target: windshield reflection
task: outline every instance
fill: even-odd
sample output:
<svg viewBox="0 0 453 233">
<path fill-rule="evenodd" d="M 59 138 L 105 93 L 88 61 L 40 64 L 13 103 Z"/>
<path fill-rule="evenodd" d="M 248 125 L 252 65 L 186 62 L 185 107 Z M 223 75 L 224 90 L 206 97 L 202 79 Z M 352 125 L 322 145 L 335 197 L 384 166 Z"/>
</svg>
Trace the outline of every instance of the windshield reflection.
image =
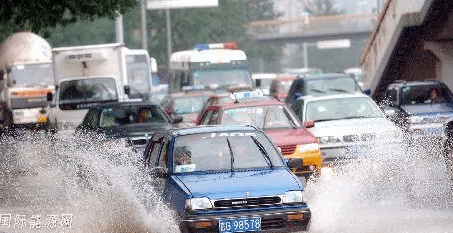
<svg viewBox="0 0 453 233">
<path fill-rule="evenodd" d="M 261 132 L 238 132 L 233 132 L 187 135 L 189 136 L 179 136 L 176 140 L 173 152 L 174 156 L 174 166 L 173 168 L 176 173 L 181 173 L 201 171 L 214 171 L 237 170 L 257 168 L 267 168 L 284 166 L 282 159 L 270 141 Z"/>
<path fill-rule="evenodd" d="M 194 85 L 202 85 L 206 86 L 217 85 L 221 87 L 235 86 L 239 85 L 243 85 L 254 86 L 251 82 L 251 77 L 249 71 L 245 69 L 233 69 L 225 70 L 213 69 L 211 70 L 197 70 L 193 73 L 194 81 Z"/>
<path fill-rule="evenodd" d="M 312 121 L 320 121 L 335 120 L 357 118 L 379 118 L 384 117 L 382 112 L 369 98 L 361 97 L 355 98 L 341 98 L 329 99 L 314 101 L 307 103 L 307 108 L 305 116 L 305 121 L 311 120 Z"/>
</svg>

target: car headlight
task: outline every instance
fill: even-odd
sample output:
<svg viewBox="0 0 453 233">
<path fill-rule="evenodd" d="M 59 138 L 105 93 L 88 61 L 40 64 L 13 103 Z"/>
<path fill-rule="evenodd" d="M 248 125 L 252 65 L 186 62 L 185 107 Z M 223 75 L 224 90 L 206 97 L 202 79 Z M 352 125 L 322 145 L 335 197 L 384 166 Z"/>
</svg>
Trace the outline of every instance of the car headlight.
<svg viewBox="0 0 453 233">
<path fill-rule="evenodd" d="M 305 152 L 310 151 L 319 150 L 319 144 L 317 143 L 310 143 L 308 144 L 299 144 L 298 147 L 299 152 Z"/>
<path fill-rule="evenodd" d="M 415 116 L 411 116 L 409 120 L 410 120 L 410 123 L 415 124 L 422 123 L 423 121 L 423 117 Z"/>
<path fill-rule="evenodd" d="M 201 197 L 203 198 L 197 198 L 187 199 L 185 205 L 186 210 L 193 211 L 207 209 L 212 209 L 213 207 L 210 200 L 206 197 Z"/>
<path fill-rule="evenodd" d="M 304 192 L 299 190 L 297 191 L 289 191 L 285 192 L 284 198 L 283 199 L 283 203 L 299 203 L 304 202 L 303 193 Z"/>
</svg>

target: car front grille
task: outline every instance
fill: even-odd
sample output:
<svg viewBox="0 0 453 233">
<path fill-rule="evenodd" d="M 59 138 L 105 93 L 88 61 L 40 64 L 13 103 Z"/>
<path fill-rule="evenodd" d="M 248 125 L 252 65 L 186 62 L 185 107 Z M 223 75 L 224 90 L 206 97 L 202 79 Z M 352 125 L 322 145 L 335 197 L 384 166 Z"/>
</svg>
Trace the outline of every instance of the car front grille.
<svg viewBox="0 0 453 233">
<path fill-rule="evenodd" d="M 232 208 L 251 207 L 257 207 L 265 205 L 271 205 L 280 204 L 282 199 L 278 196 L 273 196 L 271 197 L 247 198 L 236 199 L 218 200 L 214 202 L 214 207 L 219 208 Z"/>
<path fill-rule="evenodd" d="M 296 148 L 296 145 L 286 145 L 284 146 L 279 146 L 281 149 L 282 154 L 284 155 L 288 155 L 293 154 Z"/>
</svg>

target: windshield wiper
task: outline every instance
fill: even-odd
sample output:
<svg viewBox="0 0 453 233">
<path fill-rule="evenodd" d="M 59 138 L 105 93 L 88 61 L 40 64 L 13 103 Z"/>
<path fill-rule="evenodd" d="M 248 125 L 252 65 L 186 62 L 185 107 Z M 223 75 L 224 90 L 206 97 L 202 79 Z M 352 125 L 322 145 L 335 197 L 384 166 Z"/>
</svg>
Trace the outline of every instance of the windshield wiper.
<svg viewBox="0 0 453 233">
<path fill-rule="evenodd" d="M 340 89 L 331 88 L 327 90 L 333 91 L 345 93 L 349 93 L 350 91 L 345 90 L 341 89 Z"/>
<path fill-rule="evenodd" d="M 313 91 L 319 93 L 323 93 L 325 92 L 317 89 L 310 89 L 310 91 Z"/>
<path fill-rule="evenodd" d="M 234 156 L 232 148 L 229 140 L 228 137 L 226 138 L 230 153 L 231 159 L 231 172 L 235 171 L 234 170 L 233 163 L 234 165 Z"/>
<path fill-rule="evenodd" d="M 273 169 L 273 167 L 274 167 L 270 158 L 267 152 L 264 148 L 263 146 L 255 137 L 251 136 L 250 136 L 255 144 L 257 145 L 259 149 L 262 154 L 266 159 L 267 162 L 271 169 Z"/>
</svg>

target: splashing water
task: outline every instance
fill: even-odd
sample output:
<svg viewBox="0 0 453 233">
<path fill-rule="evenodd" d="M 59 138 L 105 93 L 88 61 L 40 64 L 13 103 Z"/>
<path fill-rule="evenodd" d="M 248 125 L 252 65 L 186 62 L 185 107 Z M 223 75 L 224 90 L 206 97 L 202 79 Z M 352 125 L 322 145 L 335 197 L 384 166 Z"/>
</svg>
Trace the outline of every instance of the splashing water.
<svg viewBox="0 0 453 233">
<path fill-rule="evenodd" d="M 173 213 L 163 202 L 160 196 L 151 186 L 152 180 L 146 172 L 140 156 L 128 148 L 122 145 L 120 141 L 106 141 L 100 136 L 84 136 L 58 133 L 55 137 L 38 135 L 33 133 L 25 132 L 20 137 L 2 137 L 0 147 L 2 156 L 0 161 L 2 181 L 0 185 L 0 232 L 157 232 L 179 232 Z"/>
<path fill-rule="evenodd" d="M 453 196 L 451 190 L 452 184 L 446 164 L 438 145 L 431 142 L 422 142 L 410 141 L 399 146 L 395 149 L 387 145 L 376 145 L 369 154 L 336 168 L 333 173 L 322 173 L 319 178 L 309 180 L 306 191 L 312 212 L 311 232 L 453 232 Z"/>
</svg>

